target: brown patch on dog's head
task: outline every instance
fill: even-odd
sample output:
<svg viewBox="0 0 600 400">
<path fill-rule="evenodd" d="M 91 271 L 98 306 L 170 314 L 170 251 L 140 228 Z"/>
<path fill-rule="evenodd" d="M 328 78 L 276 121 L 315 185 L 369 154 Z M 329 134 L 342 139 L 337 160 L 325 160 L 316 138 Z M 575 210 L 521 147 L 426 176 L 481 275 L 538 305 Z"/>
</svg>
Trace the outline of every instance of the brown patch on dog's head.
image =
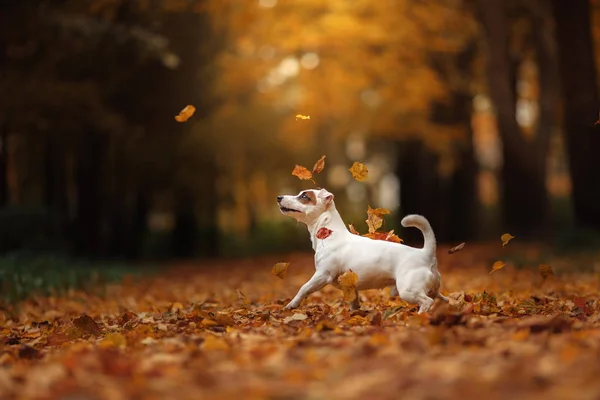
<svg viewBox="0 0 600 400">
<path fill-rule="evenodd" d="M 316 205 L 317 203 L 317 199 L 314 191 L 310 190 L 307 190 L 302 192 L 298 195 L 298 199 L 301 203 L 305 204 L 309 204 Z"/>
</svg>

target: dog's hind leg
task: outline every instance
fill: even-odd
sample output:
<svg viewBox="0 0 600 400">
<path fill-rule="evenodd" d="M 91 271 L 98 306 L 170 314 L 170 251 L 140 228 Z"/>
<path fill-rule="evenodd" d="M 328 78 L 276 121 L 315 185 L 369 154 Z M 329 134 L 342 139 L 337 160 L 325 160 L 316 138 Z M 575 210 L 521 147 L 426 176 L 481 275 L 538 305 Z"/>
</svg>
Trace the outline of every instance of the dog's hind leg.
<svg viewBox="0 0 600 400">
<path fill-rule="evenodd" d="M 325 286 L 333 281 L 332 277 L 327 271 L 322 270 L 314 272 L 315 273 L 308 282 L 303 285 L 297 294 L 290 303 L 286 305 L 285 309 L 293 309 L 298 307 L 302 301 L 309 295 L 314 292 L 319 290 Z"/>
<path fill-rule="evenodd" d="M 396 286 L 391 286 L 390 289 L 390 296 L 394 297 L 399 296 L 399 294 L 398 290 Z"/>
<path fill-rule="evenodd" d="M 405 301 L 412 304 L 418 304 L 419 308 L 418 314 L 421 314 L 425 312 L 429 311 L 434 302 L 434 300 L 428 296 L 423 292 L 412 291 L 409 289 L 402 289 L 398 288 L 400 298 Z"/>
<path fill-rule="evenodd" d="M 437 295 L 435 296 L 438 298 L 447 303 L 449 302 L 449 298 L 443 295 L 438 291 Z"/>
</svg>

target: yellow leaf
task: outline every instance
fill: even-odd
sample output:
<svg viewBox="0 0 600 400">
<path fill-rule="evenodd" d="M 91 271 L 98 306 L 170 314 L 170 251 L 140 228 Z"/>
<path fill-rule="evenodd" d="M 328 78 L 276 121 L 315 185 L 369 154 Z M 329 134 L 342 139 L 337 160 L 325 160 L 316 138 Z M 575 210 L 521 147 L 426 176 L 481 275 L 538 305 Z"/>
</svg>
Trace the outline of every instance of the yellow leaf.
<svg viewBox="0 0 600 400">
<path fill-rule="evenodd" d="M 509 241 L 513 239 L 515 237 L 508 233 L 506 233 L 501 236 L 502 245 L 503 247 L 507 245 Z"/>
<path fill-rule="evenodd" d="M 296 120 L 300 119 L 305 120 L 310 119 L 310 116 L 306 115 L 298 114 L 296 116 Z"/>
<path fill-rule="evenodd" d="M 358 181 L 362 182 L 367 180 L 368 178 L 368 171 L 367 167 L 363 164 L 359 162 L 354 162 L 350 169 L 349 170 L 351 173 L 353 178 Z"/>
<path fill-rule="evenodd" d="M 194 115 L 196 108 L 192 105 L 187 105 L 184 109 L 183 108 L 177 116 L 175 116 L 175 120 L 178 122 L 184 122 Z"/>
<path fill-rule="evenodd" d="M 346 301 L 351 302 L 355 300 L 357 296 L 357 292 L 356 287 L 358 280 L 358 275 L 351 270 L 349 270 L 338 277 L 338 282 L 343 292 L 344 298 Z"/>
<path fill-rule="evenodd" d="M 326 156 L 324 154 L 315 164 L 312 171 L 313 174 L 322 172 L 325 166 L 325 160 Z"/>
<path fill-rule="evenodd" d="M 127 342 L 125 337 L 122 334 L 118 333 L 110 333 L 105 336 L 105 338 L 100 342 L 100 347 L 108 348 L 113 347 L 126 347 Z"/>
<path fill-rule="evenodd" d="M 206 337 L 202 347 L 206 351 L 210 351 L 227 350 L 229 347 L 228 343 L 222 338 L 220 337 L 210 335 Z"/>
<path fill-rule="evenodd" d="M 386 214 L 385 210 L 389 215 L 389 210 L 378 208 L 373 210 L 369 205 L 367 212 L 368 217 L 366 221 L 367 225 L 368 225 L 369 233 L 375 233 L 383 224 L 383 220 L 382 215 Z"/>
<path fill-rule="evenodd" d="M 290 264 L 289 262 L 280 262 L 275 264 L 272 268 L 271 273 L 282 279 L 285 277 L 287 270 Z"/>
<path fill-rule="evenodd" d="M 550 266 L 546 264 L 542 264 L 539 266 L 539 270 L 541 275 L 544 281 L 545 280 L 552 276 L 554 276 L 553 270 L 552 270 L 551 266 Z"/>
<path fill-rule="evenodd" d="M 359 315 L 355 315 L 347 320 L 346 323 L 350 325 L 354 325 L 359 326 L 369 325 L 370 323 L 366 318 Z"/>
<path fill-rule="evenodd" d="M 501 261 L 496 261 L 492 266 L 492 271 L 490 271 L 490 274 L 496 271 L 505 267 L 505 263 Z"/>
<path fill-rule="evenodd" d="M 298 165 L 297 164 L 292 172 L 292 175 L 297 177 L 302 180 L 308 180 L 312 178 L 312 173 L 306 168 L 302 166 Z"/>
</svg>

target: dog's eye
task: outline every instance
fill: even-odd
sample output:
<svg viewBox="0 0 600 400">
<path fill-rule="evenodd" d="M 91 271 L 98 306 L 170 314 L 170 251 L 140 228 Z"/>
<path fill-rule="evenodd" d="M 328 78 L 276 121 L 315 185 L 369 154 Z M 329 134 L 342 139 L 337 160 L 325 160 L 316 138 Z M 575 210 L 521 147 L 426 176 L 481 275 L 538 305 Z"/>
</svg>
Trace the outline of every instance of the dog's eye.
<svg viewBox="0 0 600 400">
<path fill-rule="evenodd" d="M 307 197 L 306 193 L 302 193 L 300 196 L 301 199 L 308 199 L 308 195 Z"/>
</svg>

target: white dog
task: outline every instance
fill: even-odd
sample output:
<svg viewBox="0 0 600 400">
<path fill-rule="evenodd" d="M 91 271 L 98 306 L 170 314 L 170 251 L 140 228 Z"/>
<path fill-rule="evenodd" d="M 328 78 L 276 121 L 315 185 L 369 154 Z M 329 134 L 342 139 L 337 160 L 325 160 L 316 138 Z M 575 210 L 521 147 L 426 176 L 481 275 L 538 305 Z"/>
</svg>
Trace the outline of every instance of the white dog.
<svg viewBox="0 0 600 400">
<path fill-rule="evenodd" d="M 440 294 L 441 277 L 437 267 L 435 235 L 428 221 L 420 215 L 409 215 L 403 218 L 401 222 L 403 227 L 416 227 L 422 231 L 424 238 L 424 247 L 420 249 L 392 242 L 371 239 L 350 233 L 335 206 L 333 194 L 324 189 L 302 191 L 297 195 L 278 196 L 277 201 L 282 213 L 306 224 L 310 234 L 315 257 L 315 273 L 286 307 L 288 309 L 297 308 L 308 295 L 319 290 L 330 283 L 339 288 L 337 277 L 350 269 L 358 275 L 357 290 L 381 288 L 395 285 L 399 295 L 405 302 L 419 305 L 419 313 L 427 312 L 431 307 L 436 297 L 448 302 L 448 298 Z M 333 232 L 326 239 L 318 239 L 317 232 L 322 228 L 327 228 Z M 358 295 L 351 305 L 351 309 L 359 309 Z"/>
</svg>

